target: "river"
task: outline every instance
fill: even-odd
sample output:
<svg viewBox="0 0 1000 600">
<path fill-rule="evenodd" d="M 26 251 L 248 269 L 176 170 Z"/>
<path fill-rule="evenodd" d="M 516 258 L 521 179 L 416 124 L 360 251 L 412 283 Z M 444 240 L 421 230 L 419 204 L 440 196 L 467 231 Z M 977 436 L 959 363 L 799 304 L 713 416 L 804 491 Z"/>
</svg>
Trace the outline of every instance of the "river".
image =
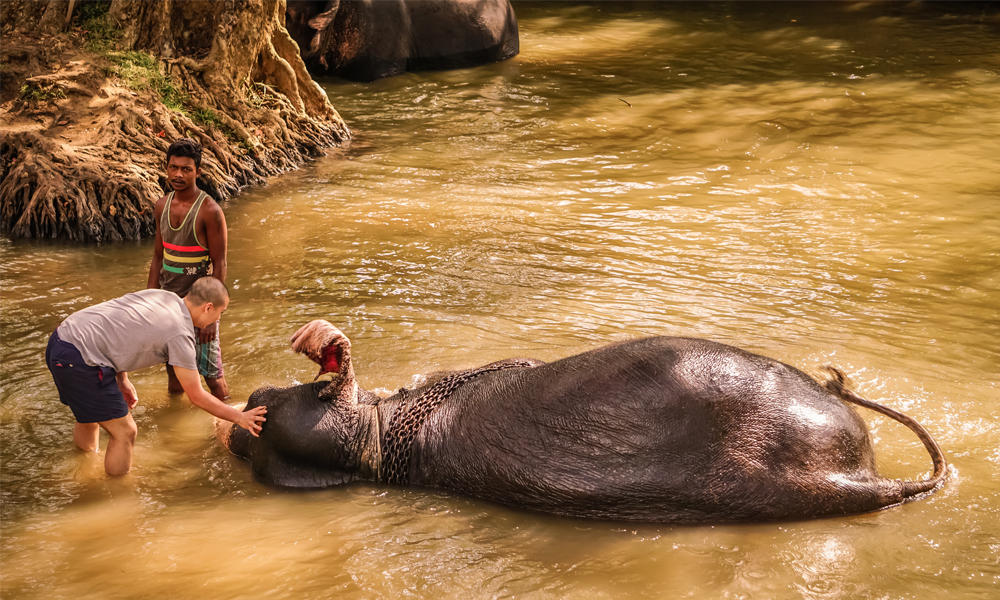
<svg viewBox="0 0 1000 600">
<path fill-rule="evenodd" d="M 515 355 L 553 360 L 615 341 L 650 335 L 701 336 L 754 351 L 814 373 L 831 363 L 849 373 L 860 395 L 911 414 L 929 430 L 945 450 L 953 471 L 944 487 L 929 497 L 878 513 L 805 522 L 688 527 L 575 520 L 528 513 L 442 492 L 368 485 L 296 493 L 264 485 L 214 441 L 211 418 L 180 396 L 168 396 L 163 367 L 136 372 L 138 436 L 133 473 L 115 480 L 104 476 L 100 457 L 72 451 L 72 413 L 59 403 L 42 357 L 47 336 L 69 313 L 145 286 L 152 243 L 90 245 L 2 239 L 2 403 L 0 407 L 0 597 L 7 598 L 734 598 L 994 598 L 1000 583 L 1000 223 L 1000 20 L 996 4 L 838 3 L 517 4 L 522 54 L 506 63 L 453 72 L 409 74 L 369 84 L 323 81 L 332 101 L 357 135 L 349 146 L 224 203 L 230 234 L 229 279 L 234 296 L 222 326 L 226 374 L 234 399 L 245 399 L 256 387 L 310 381 L 316 366 L 288 348 L 290 333 L 312 318 L 327 318 L 349 334 L 361 385 L 390 391 L 429 371 L 474 366 Z M 881 471 L 890 477 L 923 478 L 932 468 L 927 454 L 907 428 L 863 410 L 872 431 Z"/>
</svg>

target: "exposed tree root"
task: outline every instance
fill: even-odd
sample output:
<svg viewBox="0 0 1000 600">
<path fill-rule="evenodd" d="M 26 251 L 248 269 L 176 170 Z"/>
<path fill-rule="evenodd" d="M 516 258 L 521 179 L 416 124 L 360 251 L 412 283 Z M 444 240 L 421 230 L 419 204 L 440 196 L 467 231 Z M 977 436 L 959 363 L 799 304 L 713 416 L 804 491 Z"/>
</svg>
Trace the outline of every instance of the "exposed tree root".
<svg viewBox="0 0 1000 600">
<path fill-rule="evenodd" d="M 3 174 L 0 190 L 3 229 L 15 237 L 64 237 L 72 240 L 89 241 L 137 239 L 151 235 L 155 232 L 152 221 L 152 201 L 162 193 L 159 187 L 147 178 L 109 172 L 101 168 L 103 157 L 65 151 L 61 145 L 34 132 L 16 136 L 4 133 L 0 146 Z"/>
<path fill-rule="evenodd" d="M 15 18 L 40 12 L 32 4 L 4 2 L 2 132 L 0 136 L 0 230 L 14 237 L 56 237 L 82 241 L 135 240 L 154 234 L 153 207 L 165 188 L 163 166 L 168 143 L 181 137 L 194 137 L 205 148 L 199 185 L 221 202 L 246 186 L 264 184 L 265 178 L 293 169 L 348 139 L 351 135 L 322 90 L 307 74 L 296 47 L 283 26 L 284 3 L 271 0 L 258 3 L 212 2 L 154 3 L 114 0 L 110 14 L 121 26 L 126 50 L 159 49 L 159 65 L 185 98 L 183 111 L 169 109 L 155 90 L 133 90 L 113 74 L 114 67 L 107 59 L 81 48 L 80 33 L 34 36 Z M 172 26 L 180 10 L 188 22 L 212 22 L 211 36 L 196 49 L 181 47 L 187 36 L 174 37 Z"/>
</svg>

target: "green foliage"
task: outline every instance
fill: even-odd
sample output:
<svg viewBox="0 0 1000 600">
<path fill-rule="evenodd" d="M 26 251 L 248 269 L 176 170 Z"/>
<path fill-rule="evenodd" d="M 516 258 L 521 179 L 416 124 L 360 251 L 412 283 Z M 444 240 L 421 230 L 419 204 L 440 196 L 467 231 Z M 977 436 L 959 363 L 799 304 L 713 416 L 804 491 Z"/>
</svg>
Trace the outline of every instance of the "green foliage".
<svg viewBox="0 0 1000 600">
<path fill-rule="evenodd" d="M 168 75 L 164 73 L 158 60 L 149 53 L 132 51 L 108 52 L 103 54 L 114 66 L 112 72 L 123 81 L 128 88 L 137 91 L 153 91 L 158 94 L 165 106 L 176 111 L 183 112 L 184 105 L 188 100 L 187 94 L 180 89 Z"/>
<path fill-rule="evenodd" d="M 107 52 L 104 56 L 115 65 L 113 73 L 121 79 L 130 90 L 143 91 L 152 89 L 160 75 L 159 65 L 153 56 L 144 52 L 129 51 L 125 52 Z"/>
<path fill-rule="evenodd" d="M 221 128 L 222 124 L 217 115 L 213 110 L 206 108 L 197 108 L 193 113 L 188 116 L 195 122 L 204 125 L 212 126 Z"/>
<path fill-rule="evenodd" d="M 159 81 L 157 90 L 165 106 L 170 109 L 175 111 L 182 112 L 184 104 L 187 100 L 187 94 L 177 87 L 169 76 L 165 76 Z"/>
<path fill-rule="evenodd" d="M 244 140 L 234 131 L 222 121 L 214 111 L 208 108 L 197 108 L 192 113 L 188 113 L 189 118 L 196 123 L 207 128 L 214 128 L 218 130 L 226 137 L 229 142 L 242 149 L 240 152 L 244 154 L 251 150 L 249 144 Z"/>
<path fill-rule="evenodd" d="M 77 17 L 83 30 L 86 32 L 87 48 L 96 53 L 103 53 L 115 48 L 120 38 L 120 29 L 108 18 L 108 11 L 110 7 L 110 2 L 87 2 L 82 5 L 77 13 Z"/>
<path fill-rule="evenodd" d="M 120 30 L 117 23 L 113 22 L 108 14 L 111 2 L 106 0 L 83 3 L 77 14 L 80 25 L 86 32 L 87 48 L 108 60 L 112 65 L 107 74 L 120 78 L 125 86 L 134 91 L 151 91 L 157 94 L 166 107 L 186 116 L 199 125 L 218 129 L 232 142 L 248 151 L 249 147 L 236 133 L 226 126 L 215 112 L 207 108 L 195 108 L 193 112 L 189 109 L 190 99 L 186 92 L 176 84 L 164 70 L 158 59 L 148 52 L 119 50 Z M 266 105 L 274 102 L 266 86 L 259 83 L 260 87 L 251 98 L 251 104 Z M 26 94 L 36 94 L 40 92 L 22 89 L 22 97 Z"/>
<path fill-rule="evenodd" d="M 133 51 L 117 51 L 120 34 L 119 26 L 112 21 L 108 14 L 110 1 L 84 2 L 79 11 L 78 16 L 81 26 L 86 32 L 88 49 L 104 57 L 114 65 L 109 74 L 119 77 L 129 89 L 136 91 L 153 91 L 157 93 L 164 105 L 173 110 L 183 112 L 183 107 L 187 100 L 187 96 L 162 69 L 157 59 L 149 53 Z"/>
<path fill-rule="evenodd" d="M 27 101 L 46 101 L 54 99 L 62 99 L 66 98 L 65 92 L 61 89 L 50 86 L 46 88 L 37 87 L 24 83 L 20 90 L 21 98 Z"/>
<path fill-rule="evenodd" d="M 76 13 L 75 19 L 84 22 L 97 18 L 101 18 L 109 12 L 112 0 L 93 0 L 91 1 L 84 1 L 79 7 Z"/>
</svg>

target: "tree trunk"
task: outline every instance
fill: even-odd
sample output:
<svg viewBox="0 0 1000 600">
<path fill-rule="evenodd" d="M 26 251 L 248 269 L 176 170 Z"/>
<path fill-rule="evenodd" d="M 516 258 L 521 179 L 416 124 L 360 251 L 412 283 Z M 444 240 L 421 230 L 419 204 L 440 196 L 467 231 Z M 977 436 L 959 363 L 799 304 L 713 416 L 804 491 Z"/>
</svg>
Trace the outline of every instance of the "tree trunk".
<svg viewBox="0 0 1000 600">
<path fill-rule="evenodd" d="M 65 0 L 6 0 L 2 3 L 4 88 L 1 99 L 4 130 L 0 139 L 0 227 L 14 237 L 60 237 L 88 241 L 136 239 L 153 234 L 152 209 L 166 185 L 163 170 L 166 148 L 175 138 L 192 137 L 205 147 L 199 186 L 222 201 L 246 186 L 264 183 L 264 177 L 287 171 L 351 136 L 323 90 L 309 77 L 296 45 L 285 28 L 285 0 L 156 1 L 113 0 L 105 17 L 118 32 L 117 49 L 95 53 L 81 48 L 82 31 L 61 34 L 71 3 Z M 113 74 L 115 61 L 136 60 L 139 51 L 151 57 L 157 84 L 137 89 Z M 164 104 L 167 94 L 173 98 L 172 109 Z"/>
</svg>

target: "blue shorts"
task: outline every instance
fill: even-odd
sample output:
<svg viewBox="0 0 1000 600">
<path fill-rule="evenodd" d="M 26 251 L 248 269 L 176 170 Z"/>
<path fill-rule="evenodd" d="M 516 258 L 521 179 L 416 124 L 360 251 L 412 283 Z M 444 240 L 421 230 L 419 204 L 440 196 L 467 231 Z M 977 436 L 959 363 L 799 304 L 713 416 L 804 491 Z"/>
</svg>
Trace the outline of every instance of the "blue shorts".
<svg viewBox="0 0 1000 600">
<path fill-rule="evenodd" d="M 87 365 L 82 356 L 75 346 L 59 338 L 57 331 L 50 336 L 45 355 L 45 360 L 55 382 L 61 402 L 70 407 L 78 423 L 96 423 L 123 417 L 128 414 L 128 407 L 116 381 L 116 372 L 114 368 Z"/>
</svg>

